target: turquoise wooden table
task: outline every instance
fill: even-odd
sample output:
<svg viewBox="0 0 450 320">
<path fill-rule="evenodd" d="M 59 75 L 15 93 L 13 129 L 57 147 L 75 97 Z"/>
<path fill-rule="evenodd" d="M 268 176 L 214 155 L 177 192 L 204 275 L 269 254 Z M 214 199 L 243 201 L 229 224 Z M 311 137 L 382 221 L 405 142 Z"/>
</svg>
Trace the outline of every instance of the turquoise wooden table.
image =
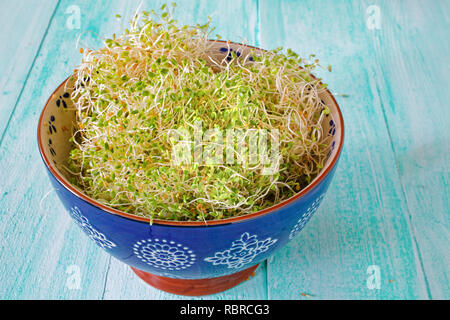
<svg viewBox="0 0 450 320">
<path fill-rule="evenodd" d="M 380 0 L 352 1 L 279 1 L 267 0 L 205 1 L 179 1 L 175 16 L 182 23 L 203 23 L 210 15 L 217 32 L 224 38 L 269 49 L 280 46 L 291 48 L 305 56 L 314 52 L 324 65 L 332 64 L 334 71 L 320 73 L 333 90 L 342 109 L 346 125 L 346 141 L 337 172 L 325 200 L 311 221 L 295 239 L 259 267 L 251 279 L 226 292 L 201 298 L 213 299 L 450 299 L 450 220 L 449 216 L 450 152 L 449 126 L 450 122 L 450 37 L 450 1 Z M 102 37 L 121 32 L 139 3 L 135 1 L 1 0 L 0 69 L 0 299 L 170 299 L 183 298 L 153 289 L 135 276 L 130 268 L 106 254 L 84 235 L 70 219 L 52 190 L 37 149 L 36 128 L 39 114 L 51 92 L 68 76 L 80 60 L 79 47 L 100 47 Z M 143 1 L 143 9 L 159 8 L 163 1 Z M 123 17 L 120 21 L 114 16 L 117 12 Z"/>
</svg>

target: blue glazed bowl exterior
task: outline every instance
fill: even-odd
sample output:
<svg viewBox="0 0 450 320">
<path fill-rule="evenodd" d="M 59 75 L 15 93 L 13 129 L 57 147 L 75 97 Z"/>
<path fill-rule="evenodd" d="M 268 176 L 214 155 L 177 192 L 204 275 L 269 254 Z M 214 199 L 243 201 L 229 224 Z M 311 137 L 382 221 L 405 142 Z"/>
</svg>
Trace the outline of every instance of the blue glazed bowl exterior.
<svg viewBox="0 0 450 320">
<path fill-rule="evenodd" d="M 320 97 L 330 110 L 323 123 L 323 134 L 327 134 L 331 139 L 328 161 L 323 170 L 309 186 L 299 194 L 277 206 L 249 215 L 206 224 L 198 223 L 170 223 L 156 222 L 152 224 L 141 219 L 105 207 L 88 198 L 70 184 L 61 172 L 70 150 L 69 138 L 71 138 L 70 128 L 75 116 L 69 97 L 74 84 L 68 79 L 59 86 L 48 100 L 39 120 L 38 133 L 38 142 L 42 158 L 49 173 L 50 179 L 59 197 L 75 222 L 96 244 L 113 256 L 134 268 L 159 276 L 182 279 L 201 279 L 219 277 L 229 275 L 251 267 L 264 260 L 284 245 L 300 232 L 319 206 L 333 177 L 342 147 L 344 135 L 343 119 L 338 106 L 332 95 L 326 90 Z M 213 45 L 213 51 L 219 59 L 227 58 L 231 51 L 235 51 L 238 56 L 250 55 L 252 47 L 215 41 Z"/>
<path fill-rule="evenodd" d="M 135 268 L 160 276 L 184 279 L 198 279 L 225 276 L 250 267 L 268 258 L 273 252 L 282 247 L 296 235 L 305 226 L 320 204 L 326 192 L 334 173 L 335 167 L 316 186 L 303 196 L 277 210 L 255 217 L 225 224 L 202 226 L 178 226 L 147 223 L 112 214 L 80 198 L 67 189 L 50 173 L 50 179 L 60 199 L 76 223 L 95 243 L 114 257 Z"/>
</svg>

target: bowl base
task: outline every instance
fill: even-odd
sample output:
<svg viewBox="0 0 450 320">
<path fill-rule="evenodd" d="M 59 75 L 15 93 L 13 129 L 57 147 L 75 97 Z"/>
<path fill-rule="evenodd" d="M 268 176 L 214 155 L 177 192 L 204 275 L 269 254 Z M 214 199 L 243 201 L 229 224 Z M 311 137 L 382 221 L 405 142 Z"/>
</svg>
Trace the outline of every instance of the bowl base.
<svg viewBox="0 0 450 320">
<path fill-rule="evenodd" d="M 150 285 L 160 290 L 179 295 L 192 296 L 197 296 L 213 294 L 227 290 L 250 278 L 254 273 L 258 265 L 256 265 L 241 271 L 230 275 L 215 278 L 195 279 L 176 279 L 154 275 L 132 267 L 131 268 L 136 274 L 140 278 Z"/>
</svg>

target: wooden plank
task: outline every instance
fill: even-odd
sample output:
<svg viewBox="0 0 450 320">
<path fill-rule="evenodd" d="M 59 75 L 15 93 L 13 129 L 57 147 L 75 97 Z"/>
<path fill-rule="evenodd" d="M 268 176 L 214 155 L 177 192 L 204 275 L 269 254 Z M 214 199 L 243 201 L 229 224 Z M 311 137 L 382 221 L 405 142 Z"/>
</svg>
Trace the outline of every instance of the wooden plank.
<svg viewBox="0 0 450 320">
<path fill-rule="evenodd" d="M 113 16 L 117 13 L 123 14 L 125 19 L 130 17 L 136 6 L 135 1 L 95 2 L 86 0 L 75 3 L 81 12 L 80 29 L 69 29 L 67 25 L 73 2 L 61 0 L 49 28 L 22 94 L 5 133 L 0 152 L 0 172 L 8 173 L 2 180 L 0 199 L 0 231 L 3 235 L 0 244 L 0 297 L 4 299 L 58 298 L 67 299 L 138 298 L 155 299 L 170 299 L 174 296 L 150 288 L 135 277 L 130 280 L 130 271 L 125 265 L 111 258 L 88 239 L 71 221 L 51 188 L 37 150 L 35 133 L 39 114 L 46 100 L 54 88 L 67 76 L 81 59 L 75 44 L 79 34 L 85 32 L 81 38 L 81 46 L 96 46 L 100 44 L 100 37 L 120 31 L 120 25 Z M 266 297 L 266 277 L 265 268 L 261 266 L 253 279 L 225 293 L 212 297 L 217 299 L 237 297 L 258 299 Z M 211 10 L 205 1 L 193 9 L 186 0 L 184 7 L 186 13 L 182 14 L 187 22 L 204 22 Z M 243 25 L 231 24 L 223 17 L 218 24 L 218 31 L 227 36 L 231 34 L 242 34 Z M 235 15 L 242 9 L 228 8 L 229 15 Z M 224 3 L 219 10 L 227 10 Z M 252 33 L 244 33 L 251 39 Z M 242 10 L 241 17 L 247 16 Z"/>
<path fill-rule="evenodd" d="M 346 138 L 344 150 L 335 177 L 322 206 L 300 235 L 270 260 L 267 267 L 269 298 L 278 299 L 404 299 L 429 298 L 422 264 L 403 191 L 383 114 L 381 89 L 376 85 L 382 75 L 376 73 L 377 62 L 371 48 L 370 31 L 366 25 L 366 12 L 368 5 L 352 2 L 318 1 L 282 1 L 277 3 L 260 0 L 260 42 L 263 47 L 270 48 L 278 46 L 291 47 L 305 55 L 316 53 L 326 66 L 329 62 L 333 67 L 333 73 L 326 75 L 326 82 L 336 91 L 350 95 L 347 99 L 339 98 L 346 125 Z M 374 271 L 380 276 L 379 289 L 371 283 Z"/>
<path fill-rule="evenodd" d="M 80 55 L 75 45 L 79 34 L 84 31 L 93 31 L 98 34 L 114 32 L 117 22 L 109 18 L 122 10 L 124 2 L 101 2 L 79 1 L 76 6 L 89 8 L 81 12 L 80 29 L 67 27 L 67 19 L 71 16 L 67 9 L 74 5 L 72 1 L 61 1 L 54 16 L 15 111 L 12 116 L 1 146 L 0 157 L 0 167 L 2 174 L 0 201 L 0 230 L 1 234 L 0 297 L 6 299 L 56 298 L 73 299 L 102 299 L 103 291 L 110 257 L 89 240 L 71 221 L 51 188 L 36 145 L 36 128 L 40 112 L 49 96 L 57 85 L 67 77 L 80 60 Z M 84 38 L 86 42 L 95 42 L 96 38 L 89 32 Z"/>
<path fill-rule="evenodd" d="M 0 34 L 0 71 L 0 106 L 0 140 L 8 123 L 11 114 L 16 106 L 16 102 L 21 93 L 30 68 L 33 64 L 42 40 L 57 3 L 57 0 L 42 1 L 38 7 L 33 0 L 25 0 L 16 2 L 12 1 L 2 1 L 0 4 L 0 19 L 2 22 L 2 31 Z"/>
<path fill-rule="evenodd" d="M 219 2 L 215 3 L 208 1 L 184 1 L 177 1 L 177 6 L 175 12 L 175 18 L 182 24 L 188 24 L 205 23 L 210 15 L 212 21 L 212 25 L 216 28 L 213 35 L 220 34 L 223 38 L 254 45 L 256 40 L 256 34 L 254 33 L 257 14 L 256 5 L 256 1 L 241 1 L 239 4 L 230 6 L 228 2 Z M 152 288 L 147 285 L 135 276 L 128 267 L 116 259 L 112 259 L 105 289 L 105 299 L 139 299 L 143 297 L 155 299 L 179 299 L 183 297 L 165 293 Z M 214 295 L 203 297 L 200 299 L 265 299 L 267 296 L 267 290 L 265 266 L 263 264 L 257 271 L 252 279 L 228 291 Z M 143 10 L 157 9 L 166 1 L 154 1 L 142 6 Z M 129 10 L 120 13 L 123 17 L 126 22 L 131 15 L 134 8 L 128 8 Z M 230 22 L 230 17 L 234 18 Z"/>
<path fill-rule="evenodd" d="M 240 37 L 245 36 L 250 44 L 271 48 L 281 45 L 291 47 L 304 55 L 313 52 L 327 64 L 333 64 L 333 73 L 325 76 L 331 88 L 351 96 L 339 99 L 346 123 L 346 144 L 335 179 L 321 208 L 300 235 L 258 270 L 254 278 L 224 293 L 201 298 L 208 299 L 340 299 L 380 299 L 449 298 L 448 212 L 449 170 L 449 143 L 444 131 L 448 122 L 446 108 L 449 92 L 434 89 L 449 83 L 447 58 L 450 48 L 446 35 L 449 25 L 447 15 L 449 2 L 436 1 L 431 5 L 420 2 L 390 2 L 336 3 L 332 1 L 283 1 L 279 3 L 262 1 L 242 1 L 239 5 L 180 2 L 178 10 L 180 23 L 204 22 L 210 14 L 219 34 L 234 41 L 243 41 Z M 115 22 L 114 13 L 123 13 L 129 17 L 137 4 L 133 2 L 77 2 L 81 15 L 80 29 L 67 29 L 68 8 L 75 3 L 63 0 L 59 5 L 39 51 L 34 63 L 31 47 L 37 43 L 38 35 L 17 31 L 31 23 L 37 31 L 48 27 L 35 22 L 11 24 L 11 33 L 26 34 L 23 40 L 11 37 L 4 41 L 17 42 L 21 51 L 9 57 L 0 51 L 1 61 L 11 61 L 13 75 L 26 74 L 22 81 L 11 82 L 6 91 L 17 95 L 9 101 L 20 99 L 15 107 L 4 108 L 0 113 L 0 129 L 7 127 L 0 150 L 0 170 L 3 174 L 0 190 L 0 299 L 52 298 L 75 299 L 171 299 L 180 297 L 152 289 L 134 276 L 126 265 L 111 258 L 87 239 L 70 220 L 50 186 L 36 148 L 35 133 L 38 115 L 49 94 L 81 59 L 74 43 L 81 31 L 93 31 L 82 36 L 83 43 L 95 46 L 100 42 L 98 37 L 120 31 L 120 25 Z M 367 9 L 373 5 L 380 7 L 381 29 L 367 29 Z M 380 289 L 369 289 L 367 272 L 374 265 L 380 269 Z M 26 60 L 33 68 L 29 75 L 22 62 Z M 1 86 L 2 99 L 10 99 Z M 164 2 L 151 2 L 155 8 Z M 25 58 L 18 62 L 13 57 Z M 15 10 L 7 13 L 14 17 Z"/>
<path fill-rule="evenodd" d="M 450 1 L 434 1 L 430 3 L 415 0 L 409 1 L 380 2 L 380 10 L 382 21 L 381 28 L 371 37 L 376 59 L 379 63 L 375 67 L 377 88 L 387 88 L 380 91 L 380 97 L 387 122 L 398 169 L 401 180 L 423 265 L 427 278 L 428 288 L 433 299 L 450 299 L 450 294 L 450 207 L 449 203 L 450 183 L 450 140 L 446 138 L 450 119 L 448 103 L 450 99 L 450 93 L 447 88 L 450 83 L 450 67 L 448 60 L 450 53 L 450 42 L 448 38 Z"/>
</svg>

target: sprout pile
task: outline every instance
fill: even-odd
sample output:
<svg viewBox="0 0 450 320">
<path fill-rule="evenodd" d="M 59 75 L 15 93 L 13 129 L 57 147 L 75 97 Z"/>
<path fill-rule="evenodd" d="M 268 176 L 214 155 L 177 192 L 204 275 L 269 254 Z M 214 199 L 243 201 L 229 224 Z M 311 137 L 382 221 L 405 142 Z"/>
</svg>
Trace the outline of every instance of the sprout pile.
<svg viewBox="0 0 450 320">
<path fill-rule="evenodd" d="M 191 26 L 180 26 L 173 18 L 172 8 L 164 5 L 159 13 L 144 11 L 136 14 L 123 35 L 105 40 L 103 49 L 83 51 L 82 63 L 74 72 L 75 89 L 71 96 L 76 108 L 76 120 L 71 141 L 73 145 L 67 167 L 71 181 L 87 195 L 108 206 L 128 213 L 155 219 L 186 221 L 204 221 L 239 216 L 270 207 L 300 192 L 322 170 L 329 149 L 330 137 L 322 132 L 322 121 L 329 110 L 318 96 L 326 87 L 310 74 L 319 63 L 312 55 L 305 61 L 291 50 L 251 51 L 245 55 L 230 49 L 230 42 L 221 42 L 224 59 L 217 59 L 212 48 L 217 52 L 217 41 L 208 40 L 212 31 L 210 24 Z M 244 146 L 248 145 L 252 129 L 268 132 L 268 150 L 275 141 L 269 137 L 277 132 L 278 152 L 269 165 L 260 159 L 252 162 L 242 160 L 251 156 L 249 148 L 237 150 L 233 145 L 226 144 L 226 150 L 236 154 L 236 161 L 219 163 L 197 162 L 173 163 L 173 152 L 176 141 L 172 131 L 180 128 L 193 132 L 200 122 L 203 131 L 217 129 L 224 134 L 217 139 L 209 138 L 217 146 L 226 141 L 225 132 L 229 129 L 242 129 Z M 203 147 L 203 154 L 215 154 L 211 143 L 197 142 L 197 146 Z M 262 169 L 275 165 L 277 169 L 269 174 L 262 174 Z"/>
</svg>

